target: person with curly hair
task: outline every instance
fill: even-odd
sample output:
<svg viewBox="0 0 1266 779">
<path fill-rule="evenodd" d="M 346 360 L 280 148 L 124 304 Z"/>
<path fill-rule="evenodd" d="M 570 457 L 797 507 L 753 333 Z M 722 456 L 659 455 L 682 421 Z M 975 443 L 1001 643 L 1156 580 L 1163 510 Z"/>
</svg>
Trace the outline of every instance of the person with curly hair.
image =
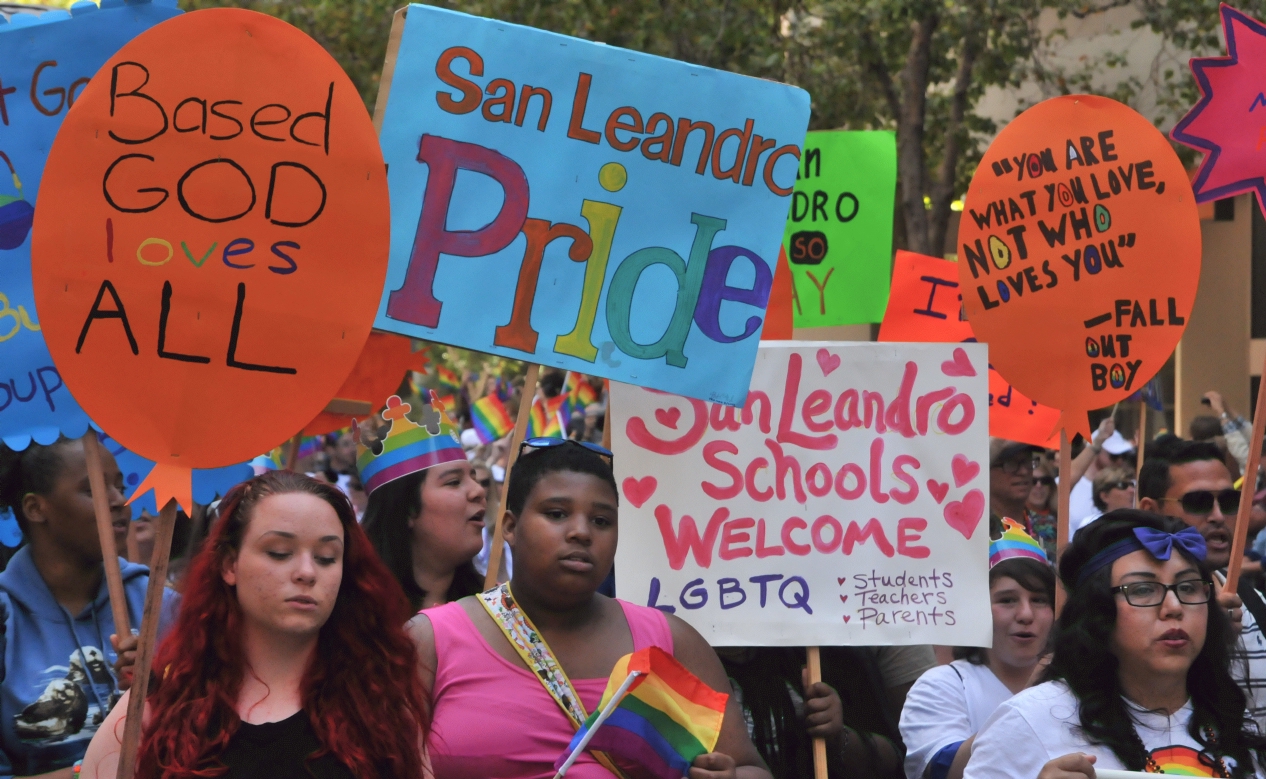
<svg viewBox="0 0 1266 779">
<path fill-rule="evenodd" d="M 1241 779 L 1262 776 L 1258 767 L 1266 756 L 1266 740 L 1248 714 L 1245 695 L 1230 674 L 1231 624 L 1214 599 L 1204 537 L 1181 522 L 1140 510 L 1126 509 L 1111 511 L 1082 530 L 1060 558 L 1059 575 L 1069 594 L 1057 623 L 1053 658 L 1042 684 L 1022 692 L 1001 705 L 976 738 L 964 779 L 1093 779 L 1096 769 L 1119 769 Z"/>
<path fill-rule="evenodd" d="M 403 591 L 375 554 L 346 497 L 334 487 L 301 474 L 281 470 L 263 474 L 233 488 L 220 503 L 220 518 L 189 569 L 180 619 L 158 649 L 146 703 L 136 776 L 142 779 L 189 779 L 211 775 L 233 779 L 388 779 L 423 776 L 422 739 L 429 725 L 426 691 L 417 674 L 417 654 L 403 627 L 411 612 Z M 126 694 L 95 736 L 81 767 L 84 779 L 115 779 L 127 712 Z"/>
</svg>

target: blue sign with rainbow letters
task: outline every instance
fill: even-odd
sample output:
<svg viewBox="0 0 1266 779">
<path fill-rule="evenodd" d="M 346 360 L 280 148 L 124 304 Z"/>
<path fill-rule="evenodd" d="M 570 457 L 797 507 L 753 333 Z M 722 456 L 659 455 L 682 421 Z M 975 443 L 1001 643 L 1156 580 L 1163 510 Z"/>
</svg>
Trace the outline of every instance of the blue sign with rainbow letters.
<svg viewBox="0 0 1266 779">
<path fill-rule="evenodd" d="M 809 95 L 801 89 L 533 29 L 420 5 L 409 6 L 380 133 L 393 202 L 391 260 L 375 328 L 734 405 L 746 396 L 809 116 Z"/>
<path fill-rule="evenodd" d="M 103 63 L 132 38 L 157 23 L 179 14 L 175 0 L 125 3 L 121 0 L 103 0 L 99 9 L 94 3 L 78 3 L 69 11 L 51 11 L 40 15 L 16 13 L 8 24 L 0 24 L 0 441 L 14 449 L 23 450 L 33 441 L 49 445 L 61 435 L 81 437 L 88 428 L 88 418 L 65 387 L 46 347 L 34 303 L 31 277 L 30 234 L 36 199 L 48 151 L 69 107 Z"/>
</svg>

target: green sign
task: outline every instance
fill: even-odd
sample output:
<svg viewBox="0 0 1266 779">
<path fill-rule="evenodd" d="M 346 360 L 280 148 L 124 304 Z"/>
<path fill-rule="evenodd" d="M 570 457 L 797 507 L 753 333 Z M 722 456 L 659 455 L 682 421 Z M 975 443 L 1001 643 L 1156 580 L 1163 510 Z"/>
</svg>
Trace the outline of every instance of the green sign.
<svg viewBox="0 0 1266 779">
<path fill-rule="evenodd" d="M 784 247 L 792 272 L 794 287 L 794 326 L 800 328 L 881 322 L 885 312 L 891 273 L 893 214 L 896 178 L 895 134 L 888 131 L 814 131 L 807 134 L 784 238 Z"/>
</svg>

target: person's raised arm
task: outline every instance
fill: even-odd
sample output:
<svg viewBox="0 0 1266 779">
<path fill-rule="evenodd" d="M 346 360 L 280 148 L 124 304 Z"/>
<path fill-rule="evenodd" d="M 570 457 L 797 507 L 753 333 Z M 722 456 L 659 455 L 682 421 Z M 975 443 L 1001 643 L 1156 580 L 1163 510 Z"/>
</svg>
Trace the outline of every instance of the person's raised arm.
<svg viewBox="0 0 1266 779">
<path fill-rule="evenodd" d="M 1084 447 L 1077 457 L 1073 459 L 1070 465 L 1070 484 L 1074 485 L 1086 474 L 1094 460 L 1102 449 L 1102 444 L 1115 430 L 1114 419 L 1110 416 L 1100 422 L 1098 428 L 1092 436 L 1090 444 Z"/>
<path fill-rule="evenodd" d="M 690 771 L 688 779 L 772 779 L 772 776 L 748 734 L 741 707 L 735 696 L 731 694 L 728 700 L 719 739 L 713 752 L 696 759 Z M 713 649 L 691 626 L 673 615 L 667 615 L 674 643 L 674 656 L 690 671 L 715 690 L 728 693 L 731 688 L 723 666 Z"/>
</svg>

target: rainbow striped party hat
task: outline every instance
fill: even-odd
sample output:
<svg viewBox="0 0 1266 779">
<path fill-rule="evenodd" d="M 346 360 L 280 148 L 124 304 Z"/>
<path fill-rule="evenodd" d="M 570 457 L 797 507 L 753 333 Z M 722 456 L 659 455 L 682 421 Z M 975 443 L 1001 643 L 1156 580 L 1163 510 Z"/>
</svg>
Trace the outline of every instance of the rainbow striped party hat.
<svg viewBox="0 0 1266 779">
<path fill-rule="evenodd" d="M 450 418 L 445 405 L 434 391 L 430 391 L 430 405 L 423 409 L 423 425 L 417 425 L 405 415 L 412 410 L 412 406 L 394 395 L 389 398 L 380 416 L 386 433 L 371 442 L 358 434 L 358 452 L 357 465 L 365 491 L 369 494 L 382 485 L 416 472 L 444 463 L 465 460 L 465 454 L 459 440 L 459 431 Z"/>
<path fill-rule="evenodd" d="M 1050 562 L 1043 547 L 1031 536 L 1027 534 L 1020 524 L 1009 518 L 1002 518 L 1003 532 L 999 538 L 991 541 L 989 548 L 989 564 L 991 568 L 1006 559 L 1019 558 L 1030 558 L 1049 565 Z"/>
</svg>

